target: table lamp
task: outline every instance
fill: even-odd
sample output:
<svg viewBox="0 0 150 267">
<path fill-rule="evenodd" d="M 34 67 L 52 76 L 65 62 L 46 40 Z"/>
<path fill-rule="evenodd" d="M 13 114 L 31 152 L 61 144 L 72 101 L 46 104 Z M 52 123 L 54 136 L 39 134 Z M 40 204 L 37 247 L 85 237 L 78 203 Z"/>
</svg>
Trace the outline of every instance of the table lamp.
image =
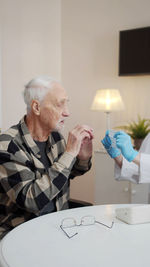
<svg viewBox="0 0 150 267">
<path fill-rule="evenodd" d="M 121 97 L 119 90 L 115 89 L 100 89 L 98 90 L 97 90 L 93 101 L 91 106 L 91 110 L 99 111 L 97 110 L 104 111 L 106 114 L 106 118 L 107 130 L 110 129 L 110 112 L 115 111 L 119 111 L 124 109 L 124 104 Z"/>
</svg>

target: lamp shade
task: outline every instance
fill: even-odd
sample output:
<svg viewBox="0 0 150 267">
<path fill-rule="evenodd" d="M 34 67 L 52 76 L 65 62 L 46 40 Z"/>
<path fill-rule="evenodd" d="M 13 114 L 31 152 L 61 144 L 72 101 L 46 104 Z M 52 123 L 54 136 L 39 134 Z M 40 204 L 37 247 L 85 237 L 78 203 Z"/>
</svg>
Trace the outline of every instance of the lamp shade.
<svg viewBox="0 0 150 267">
<path fill-rule="evenodd" d="M 99 89 L 97 91 L 92 104 L 91 106 L 91 110 L 100 110 L 106 112 L 117 111 L 122 110 L 124 109 L 124 105 L 120 94 L 119 90 L 115 89 Z"/>
</svg>

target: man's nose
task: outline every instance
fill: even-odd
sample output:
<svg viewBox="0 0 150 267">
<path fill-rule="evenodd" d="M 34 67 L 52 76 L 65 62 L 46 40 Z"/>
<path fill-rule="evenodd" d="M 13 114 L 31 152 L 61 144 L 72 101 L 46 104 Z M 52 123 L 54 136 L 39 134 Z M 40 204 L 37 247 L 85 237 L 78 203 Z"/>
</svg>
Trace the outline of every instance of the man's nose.
<svg viewBox="0 0 150 267">
<path fill-rule="evenodd" d="M 63 112 L 63 116 L 66 117 L 68 117 L 70 114 L 68 106 L 66 105 L 64 108 Z"/>
</svg>

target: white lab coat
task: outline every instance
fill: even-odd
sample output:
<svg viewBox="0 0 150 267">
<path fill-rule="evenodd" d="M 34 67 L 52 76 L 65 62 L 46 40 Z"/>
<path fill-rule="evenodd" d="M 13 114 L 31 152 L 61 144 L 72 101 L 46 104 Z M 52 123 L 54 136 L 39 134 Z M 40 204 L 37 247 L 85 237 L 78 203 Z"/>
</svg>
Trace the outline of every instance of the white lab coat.
<svg viewBox="0 0 150 267">
<path fill-rule="evenodd" d="M 130 181 L 136 183 L 150 183 L 150 132 L 146 137 L 142 143 L 141 147 L 139 151 L 141 153 L 140 162 L 140 167 L 134 163 L 132 162 L 128 162 L 124 157 L 123 160 L 123 164 L 121 170 L 116 163 L 115 166 L 115 179 L 120 181 L 121 180 L 125 180 Z"/>
</svg>

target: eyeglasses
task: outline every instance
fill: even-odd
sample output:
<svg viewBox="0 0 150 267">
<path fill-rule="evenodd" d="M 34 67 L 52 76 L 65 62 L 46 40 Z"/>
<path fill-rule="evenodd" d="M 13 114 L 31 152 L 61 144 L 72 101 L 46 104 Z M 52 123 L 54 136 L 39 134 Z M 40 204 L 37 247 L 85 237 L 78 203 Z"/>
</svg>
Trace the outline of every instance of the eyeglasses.
<svg viewBox="0 0 150 267">
<path fill-rule="evenodd" d="M 82 217 L 80 222 L 78 225 L 76 221 L 73 217 L 65 218 L 63 219 L 60 226 L 61 229 L 65 234 L 68 238 L 71 238 L 78 234 L 76 231 L 73 235 L 69 235 L 65 230 L 65 228 L 69 228 L 77 226 L 84 226 L 95 225 L 93 224 L 97 223 L 110 229 L 113 227 L 114 222 L 112 222 L 111 226 L 109 226 L 105 224 L 98 221 L 96 221 L 95 217 L 90 215 L 89 215 Z"/>
</svg>

